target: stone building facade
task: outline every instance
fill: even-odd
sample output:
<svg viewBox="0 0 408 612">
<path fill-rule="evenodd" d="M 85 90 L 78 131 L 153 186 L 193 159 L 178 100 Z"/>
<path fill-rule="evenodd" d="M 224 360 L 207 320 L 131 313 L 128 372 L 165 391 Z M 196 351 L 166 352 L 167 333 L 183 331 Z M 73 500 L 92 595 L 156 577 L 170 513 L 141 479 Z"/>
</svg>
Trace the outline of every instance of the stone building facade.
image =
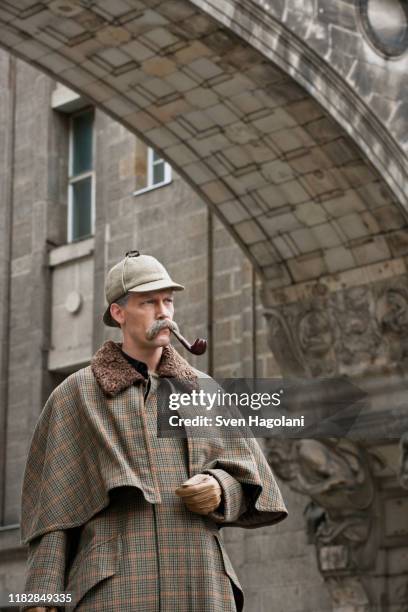
<svg viewBox="0 0 408 612">
<path fill-rule="evenodd" d="M 281 374 L 301 377 L 344 376 L 370 394 L 370 434 L 356 441 L 304 440 L 300 443 L 266 445 L 269 460 L 283 481 L 292 517 L 277 530 L 225 534 L 248 594 L 248 609 L 354 612 L 405 612 L 408 604 L 408 531 L 407 520 L 408 446 L 404 411 L 407 364 L 408 166 L 407 153 L 408 13 L 404 0 L 254 0 L 250 2 L 201 0 L 25 0 L 17 5 L 0 0 L 0 45 L 12 55 L 4 63 L 0 129 L 5 147 L 0 151 L 1 229 L 0 281 L 6 298 L 0 303 L 1 468 L 6 489 L 2 493 L 3 525 L 16 521 L 19 476 L 27 442 L 41 404 L 66 369 L 85 361 L 106 336 L 98 323 L 103 298 L 102 279 L 108 265 L 123 253 L 123 240 L 136 245 L 155 244 L 156 228 L 179 237 L 171 246 L 170 271 L 192 277 L 189 306 L 180 300 L 180 315 L 186 334 L 198 330 L 205 308 L 207 332 L 215 349 L 207 365 L 210 372 Z M 112 133 L 111 157 L 97 147 L 94 176 L 109 183 L 98 192 L 94 239 L 81 241 L 75 264 L 66 245 L 66 156 L 67 130 L 61 109 L 48 112 L 53 86 L 41 75 L 34 79 L 15 68 L 17 56 L 86 97 L 96 108 L 96 138 Z M 168 186 L 130 198 L 136 177 L 143 177 L 143 148 L 121 137 L 127 127 L 170 163 L 180 177 Z M 0 530 L 6 576 L 17 576 L 16 528 Z M 182 237 L 179 218 L 167 205 L 165 222 L 159 194 L 174 189 L 189 219 Z M 58 331 L 70 326 L 71 319 L 88 323 L 71 330 L 82 346 L 68 345 Z M 142 202 L 150 204 L 142 231 L 133 213 Z M 69 281 L 74 283 L 65 302 L 55 302 L 60 291 Z M 18 91 L 30 81 L 36 95 L 18 97 Z M 100 111 L 122 124 L 111 129 Z M 28 363 L 30 378 L 20 376 L 22 363 Z M 93 276 L 92 293 L 81 272 Z M 249 262 L 233 268 L 244 252 Z M 198 257 L 182 262 L 193 247 Z M 111 163 L 116 154 L 123 160 L 118 168 Z M 257 315 L 263 309 L 267 324 Z"/>
<path fill-rule="evenodd" d="M 105 272 L 133 247 L 156 256 L 187 289 L 176 298 L 176 319 L 187 338 L 202 336 L 209 339 L 209 350 L 202 358 L 187 357 L 194 365 L 219 377 L 257 376 L 280 376 L 280 369 L 268 347 L 265 321 L 259 296 L 260 284 L 252 265 L 229 234 L 201 200 L 173 170 L 171 183 L 134 195 L 146 175 L 146 147 L 134 135 L 98 109 L 94 110 L 93 132 L 94 142 L 95 218 L 92 236 L 68 242 L 69 146 L 70 118 L 92 106 L 42 73 L 2 51 L 1 56 L 0 104 L 2 141 L 7 143 L 1 165 L 2 204 L 0 208 L 3 257 L 1 281 L 2 337 L 1 417 L 2 421 L 2 520 L 0 528 L 0 592 L 20 592 L 24 583 L 25 549 L 19 542 L 20 491 L 24 465 L 33 428 L 49 392 L 71 372 L 88 364 L 93 353 L 107 339 L 120 340 L 120 332 L 104 326 L 100 319 L 105 307 L 103 288 Z M 291 517 L 279 527 L 247 532 L 234 529 L 225 534 L 226 543 L 247 594 L 247 610 L 283 609 L 291 609 L 329 610 L 325 589 L 318 571 L 313 547 L 307 544 L 301 511 L 303 499 L 284 487 Z"/>
</svg>

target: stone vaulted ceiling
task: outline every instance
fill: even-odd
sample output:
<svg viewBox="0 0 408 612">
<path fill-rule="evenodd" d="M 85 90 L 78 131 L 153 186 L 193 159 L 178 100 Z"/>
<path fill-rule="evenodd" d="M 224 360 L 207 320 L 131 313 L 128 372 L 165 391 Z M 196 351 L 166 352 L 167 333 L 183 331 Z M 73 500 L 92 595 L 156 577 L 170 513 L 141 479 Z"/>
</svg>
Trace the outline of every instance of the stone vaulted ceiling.
<svg viewBox="0 0 408 612">
<path fill-rule="evenodd" d="M 278 31 L 275 48 L 276 62 L 260 51 L 259 33 L 268 21 L 259 18 L 260 2 L 235 3 L 237 11 L 227 15 L 231 3 L 225 2 L 223 15 L 205 2 L 181 0 L 108 0 L 98 1 L 57 0 L 39 2 L 22 0 L 17 3 L 0 0 L 0 45 L 78 91 L 157 149 L 206 201 L 245 250 L 271 289 L 286 286 L 395 258 L 408 253 L 405 205 L 405 155 L 395 136 L 389 135 L 374 110 L 365 105 L 364 113 L 339 75 L 346 64 L 336 65 L 336 75 L 311 46 L 306 47 L 298 38 L 294 47 L 289 49 L 290 38 Z M 258 23 L 238 13 L 244 5 L 257 8 Z M 313 20 L 307 2 L 303 18 Z M 326 72 L 328 85 L 326 98 L 322 93 Z M 309 56 L 315 61 L 310 63 L 307 74 L 305 60 Z"/>
</svg>

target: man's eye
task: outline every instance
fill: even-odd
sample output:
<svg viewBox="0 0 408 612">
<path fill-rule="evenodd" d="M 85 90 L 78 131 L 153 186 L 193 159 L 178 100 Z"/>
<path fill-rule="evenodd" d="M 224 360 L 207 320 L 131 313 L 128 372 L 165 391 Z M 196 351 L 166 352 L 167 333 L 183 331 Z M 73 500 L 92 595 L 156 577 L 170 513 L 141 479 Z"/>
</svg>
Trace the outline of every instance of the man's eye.
<svg viewBox="0 0 408 612">
<path fill-rule="evenodd" d="M 173 302 L 173 299 L 171 298 L 166 298 L 166 302 L 167 301 L 171 303 Z"/>
</svg>

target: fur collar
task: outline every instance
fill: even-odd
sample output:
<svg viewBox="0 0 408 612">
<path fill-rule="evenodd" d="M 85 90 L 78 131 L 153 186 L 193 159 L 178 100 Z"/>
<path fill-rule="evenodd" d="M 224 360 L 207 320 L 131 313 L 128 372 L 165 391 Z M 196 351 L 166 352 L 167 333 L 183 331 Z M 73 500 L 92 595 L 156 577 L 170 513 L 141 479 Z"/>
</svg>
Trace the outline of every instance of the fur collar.
<svg viewBox="0 0 408 612">
<path fill-rule="evenodd" d="M 121 352 L 122 343 L 117 343 L 111 340 L 104 343 L 100 349 L 96 352 L 91 361 L 91 368 L 94 375 L 104 394 L 111 397 L 116 395 L 133 384 L 140 383 L 144 380 L 143 376 L 125 359 Z M 194 385 L 197 379 L 197 375 L 194 370 L 182 356 L 176 351 L 172 345 L 164 347 L 161 359 L 156 373 L 161 377 L 178 378 L 179 380 L 188 381 Z"/>
</svg>

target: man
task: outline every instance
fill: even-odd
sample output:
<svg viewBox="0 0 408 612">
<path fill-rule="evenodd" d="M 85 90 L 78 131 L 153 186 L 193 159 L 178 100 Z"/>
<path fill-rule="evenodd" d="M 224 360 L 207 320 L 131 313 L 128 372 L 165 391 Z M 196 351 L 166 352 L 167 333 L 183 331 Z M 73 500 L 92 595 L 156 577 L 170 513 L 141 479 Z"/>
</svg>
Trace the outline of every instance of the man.
<svg viewBox="0 0 408 612">
<path fill-rule="evenodd" d="M 71 601 L 67 603 L 55 599 L 47 604 L 83 611 L 202 612 L 235 612 L 243 609 L 243 592 L 217 531 L 222 525 L 236 525 L 249 528 L 276 523 L 286 517 L 287 512 L 273 475 L 258 445 L 253 439 L 213 440 L 190 438 L 161 438 L 157 436 L 157 389 L 159 380 L 178 379 L 194 387 L 205 374 L 191 367 L 170 344 L 170 329 L 174 315 L 173 292 L 185 288 L 172 280 L 163 266 L 153 257 L 132 251 L 109 271 L 104 288 L 108 305 L 103 317 L 105 325 L 122 328 L 123 342 L 106 341 L 92 358 L 91 365 L 71 375 L 53 391 L 42 412 L 34 434 L 24 476 L 21 525 L 22 541 L 29 545 L 28 572 L 25 591 L 38 594 L 69 593 Z M 45 602 L 43 597 L 37 608 L 24 607 L 38 611 Z"/>
</svg>

